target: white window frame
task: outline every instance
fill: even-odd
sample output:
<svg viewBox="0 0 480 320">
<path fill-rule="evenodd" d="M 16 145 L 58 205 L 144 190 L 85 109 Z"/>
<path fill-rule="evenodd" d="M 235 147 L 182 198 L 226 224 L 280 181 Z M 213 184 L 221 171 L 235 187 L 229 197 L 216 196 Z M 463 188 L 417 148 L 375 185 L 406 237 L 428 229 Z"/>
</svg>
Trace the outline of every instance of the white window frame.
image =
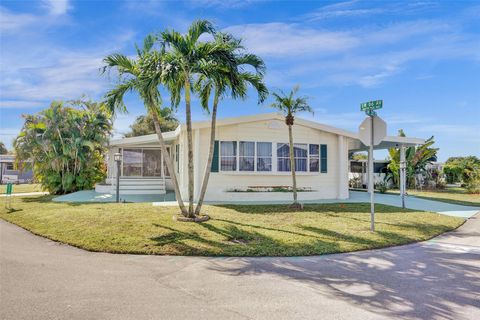
<svg viewBox="0 0 480 320">
<path fill-rule="evenodd" d="M 257 166 L 257 161 L 256 156 L 257 152 L 256 148 L 257 146 L 257 142 L 255 141 L 246 141 L 240 140 L 242 141 L 237 141 L 237 166 L 237 171 L 240 172 L 256 172 Z M 252 156 L 241 156 L 240 153 L 240 143 L 253 143 L 254 151 L 254 155 Z M 251 158 L 253 157 L 254 162 L 254 166 L 253 170 L 241 170 L 240 167 L 240 158 Z"/>
<path fill-rule="evenodd" d="M 320 148 L 321 144 L 319 143 L 309 143 L 308 146 L 308 172 L 315 173 L 320 173 L 321 169 L 320 171 Z M 316 158 L 318 161 L 318 171 L 311 171 L 310 168 L 310 159 L 312 158 Z M 314 156 L 316 157 L 311 157 L 310 150 L 310 145 L 314 145 L 318 146 L 318 155 Z"/>
<path fill-rule="evenodd" d="M 136 178 L 144 178 L 143 173 L 144 170 L 143 165 L 143 150 L 160 150 L 161 154 L 161 173 L 160 177 L 170 178 L 170 175 L 165 175 L 164 153 L 162 151 L 160 147 L 146 147 L 148 148 L 140 147 L 142 148 L 134 147 L 123 147 L 118 149 L 122 150 L 121 151 L 122 156 L 121 167 L 121 177 L 126 177 L 123 171 L 124 167 L 123 163 L 124 155 L 124 151 L 125 149 L 136 150 L 141 150 L 142 154 L 142 158 L 141 175 L 139 176 L 129 176 L 127 177 Z M 167 150 L 167 152 L 171 157 L 171 154 L 170 150 L 171 150 L 170 146 L 166 146 Z"/>
<path fill-rule="evenodd" d="M 230 174 L 243 174 L 247 175 L 251 174 L 266 175 L 288 175 L 291 171 L 278 171 L 278 162 L 277 149 L 279 144 L 285 144 L 289 145 L 289 143 L 271 141 L 259 140 L 218 140 L 219 144 L 219 173 Z M 307 159 L 306 171 L 296 171 L 297 174 L 302 175 L 321 175 L 321 164 L 320 149 L 321 143 L 297 142 L 296 145 L 307 145 L 307 154 L 306 161 Z M 230 171 L 222 170 L 221 162 L 222 156 L 222 142 L 235 142 L 237 147 L 236 157 L 236 170 Z M 255 144 L 254 153 L 254 171 L 240 171 L 240 142 L 252 142 Z M 271 143 L 271 160 L 272 162 L 270 171 L 258 171 L 258 159 L 257 144 L 260 143 Z M 318 157 L 319 161 L 319 171 L 310 171 L 310 145 L 318 145 L 319 151 Z M 306 159 L 303 156 L 302 159 Z"/>
<path fill-rule="evenodd" d="M 270 173 L 274 172 L 274 149 L 273 149 L 275 144 L 274 142 L 264 141 L 255 141 L 255 151 L 254 172 L 265 173 Z M 257 147 L 258 143 L 269 143 L 271 148 L 270 152 L 271 156 L 270 155 L 271 163 L 271 169 L 268 171 L 258 171 L 258 152 Z M 262 158 L 267 158 L 269 157 L 262 156 Z"/>
<path fill-rule="evenodd" d="M 235 172 L 239 172 L 239 142 L 236 140 L 219 140 L 219 172 L 231 173 Z M 236 169 L 234 170 L 223 170 L 222 167 L 222 142 L 235 142 L 236 144 L 236 153 L 235 157 L 236 165 Z M 241 171 L 244 172 L 250 172 L 248 171 Z M 227 156 L 231 158 L 233 156 Z"/>
</svg>

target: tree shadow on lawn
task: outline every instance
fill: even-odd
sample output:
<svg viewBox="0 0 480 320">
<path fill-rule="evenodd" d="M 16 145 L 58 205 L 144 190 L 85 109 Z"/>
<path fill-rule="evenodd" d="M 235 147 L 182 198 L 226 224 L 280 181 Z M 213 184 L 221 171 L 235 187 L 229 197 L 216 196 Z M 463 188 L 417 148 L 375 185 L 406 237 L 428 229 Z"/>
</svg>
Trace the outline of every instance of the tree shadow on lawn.
<svg viewBox="0 0 480 320">
<path fill-rule="evenodd" d="M 196 230 L 187 232 L 173 227 L 156 224 L 154 226 L 170 232 L 151 238 L 157 246 L 170 246 L 179 254 L 193 255 L 238 256 L 284 256 L 317 255 L 355 250 L 360 250 L 412 243 L 418 241 L 418 235 L 411 237 L 397 232 L 377 230 L 375 239 L 340 232 L 308 225 L 298 225 L 294 227 L 300 231 L 273 228 L 237 222 L 225 219 L 218 219 L 203 223 L 195 224 Z M 428 228 L 438 228 L 434 231 L 438 233 L 445 231 L 441 227 L 427 224 L 424 229 L 420 228 L 421 237 L 428 239 L 432 232 L 427 232 Z M 275 232 L 275 237 L 265 234 L 270 232 Z M 199 229 L 204 229 L 215 235 L 203 232 Z M 218 221 L 223 225 L 215 225 Z M 298 236 L 306 238 L 303 240 L 298 238 Z M 412 224 L 412 228 L 419 228 Z M 289 236 L 285 238 L 282 233 Z M 407 223 L 406 227 L 411 227 Z"/>
<path fill-rule="evenodd" d="M 85 202 L 57 202 L 53 201 L 54 198 L 58 196 L 59 195 L 42 195 L 40 196 L 29 196 L 23 197 L 20 199 L 22 202 L 29 203 L 44 203 L 59 204 L 59 205 L 63 204 L 71 206 L 78 206 L 86 204 L 97 204 L 99 203 Z"/>
<path fill-rule="evenodd" d="M 331 203 L 309 204 L 304 204 L 304 210 L 300 211 L 296 211 L 289 208 L 289 205 L 285 204 L 266 204 L 250 205 L 252 204 L 245 205 L 233 204 L 211 205 L 218 208 L 222 208 L 234 210 L 241 213 L 252 214 L 264 214 L 287 213 L 293 213 L 291 214 L 306 212 L 316 212 L 324 214 L 331 213 L 370 213 L 370 203 Z M 375 205 L 376 212 L 381 213 L 417 212 L 421 210 L 403 209 L 398 207 L 380 204 Z"/>
<path fill-rule="evenodd" d="M 200 223 L 195 225 L 215 234 L 218 240 L 214 240 L 208 239 L 202 236 L 197 232 L 186 232 L 166 226 L 155 224 L 153 225 L 170 231 L 172 232 L 151 238 L 151 240 L 155 241 L 157 246 L 172 246 L 178 250 L 180 254 L 199 255 L 222 256 L 276 256 L 293 255 L 300 250 L 306 255 L 336 252 L 341 249 L 336 243 L 322 240 L 313 236 L 315 239 L 308 243 L 289 243 L 275 239 L 259 232 L 246 230 L 230 224 L 220 227 L 215 226 L 210 223 Z M 198 247 L 187 244 L 188 241 L 194 241 L 201 245 Z"/>
<path fill-rule="evenodd" d="M 399 319 L 432 319 L 437 318 L 454 319 L 463 318 L 464 315 L 457 314 L 458 308 L 470 307 L 478 308 L 480 304 L 478 297 L 480 290 L 480 266 L 478 254 L 450 252 L 437 247 L 423 244 L 331 256 L 300 258 L 280 258 L 264 259 L 236 258 L 213 261 L 211 269 L 233 276 L 268 274 L 308 285 L 322 295 L 345 301 L 349 304 L 381 315 Z M 456 306 L 457 310 L 452 309 Z"/>
</svg>

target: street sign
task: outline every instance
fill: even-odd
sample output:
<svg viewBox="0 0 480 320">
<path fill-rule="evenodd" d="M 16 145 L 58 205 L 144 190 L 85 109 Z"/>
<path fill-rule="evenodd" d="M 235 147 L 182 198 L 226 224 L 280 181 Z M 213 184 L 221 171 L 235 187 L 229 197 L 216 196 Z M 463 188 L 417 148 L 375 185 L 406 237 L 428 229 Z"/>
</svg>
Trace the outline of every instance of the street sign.
<svg viewBox="0 0 480 320">
<path fill-rule="evenodd" d="M 372 125 L 371 121 L 373 120 L 373 146 L 377 145 L 386 137 L 386 133 L 387 129 L 386 126 L 386 122 L 380 118 L 376 116 L 372 117 L 370 116 L 365 118 L 359 127 L 359 140 L 366 146 L 370 146 L 371 134 L 372 129 Z"/>
<path fill-rule="evenodd" d="M 363 103 L 360 104 L 361 110 L 362 111 L 374 110 L 381 109 L 383 106 L 383 100 L 374 100 L 376 101 L 371 101 Z"/>
</svg>

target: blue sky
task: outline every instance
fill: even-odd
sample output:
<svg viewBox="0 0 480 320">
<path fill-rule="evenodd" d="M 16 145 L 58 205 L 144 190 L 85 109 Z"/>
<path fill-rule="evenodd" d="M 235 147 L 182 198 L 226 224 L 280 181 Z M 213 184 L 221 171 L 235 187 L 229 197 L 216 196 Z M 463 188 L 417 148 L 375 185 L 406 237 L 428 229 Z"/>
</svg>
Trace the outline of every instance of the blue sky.
<svg viewBox="0 0 480 320">
<path fill-rule="evenodd" d="M 300 84 L 302 93 L 310 97 L 315 114 L 301 116 L 356 132 L 364 116 L 359 110 L 360 102 L 376 99 L 384 99 L 384 108 L 378 114 L 387 121 L 389 134 L 394 135 L 402 127 L 409 136 L 427 137 L 435 135 L 441 161 L 453 155 L 480 155 L 480 3 L 473 1 L 352 1 L 342 2 L 320 1 L 219 1 L 215 0 L 179 1 L 72 1 L 62 0 L 28 1 L 1 1 L 0 8 L 0 138 L 9 147 L 22 125 L 21 114 L 36 112 L 48 106 L 50 101 L 56 99 L 75 99 L 85 94 L 93 99 L 100 99 L 116 80 L 99 75 L 103 57 L 115 51 L 134 55 L 134 44 L 139 42 L 149 33 L 171 28 L 184 32 L 193 19 L 203 18 L 211 20 L 218 29 L 230 32 L 243 39 L 246 47 L 263 58 L 267 65 L 266 82 L 269 88 L 288 90 L 296 84 Z M 258 107 L 253 91 L 247 101 L 224 101 L 221 106 L 220 117 L 270 112 L 269 101 Z M 128 114 L 119 116 L 115 123 L 116 136 L 125 132 L 135 117 L 143 113 L 144 109 L 138 98 L 133 95 L 127 97 Z M 194 100 L 194 119 L 203 119 L 207 117 Z M 177 112 L 180 119 L 185 118 L 181 107 Z"/>
</svg>

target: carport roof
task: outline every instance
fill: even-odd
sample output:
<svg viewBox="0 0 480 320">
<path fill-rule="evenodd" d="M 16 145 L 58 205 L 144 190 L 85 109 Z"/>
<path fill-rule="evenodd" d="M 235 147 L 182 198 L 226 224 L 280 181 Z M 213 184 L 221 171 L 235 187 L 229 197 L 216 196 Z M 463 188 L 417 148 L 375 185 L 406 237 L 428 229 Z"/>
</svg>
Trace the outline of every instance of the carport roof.
<svg viewBox="0 0 480 320">
<path fill-rule="evenodd" d="M 420 145 L 424 144 L 426 140 L 419 138 L 406 137 L 392 136 L 388 136 L 383 139 L 381 143 L 375 146 L 374 145 L 374 150 L 383 149 L 396 148 L 402 146 L 402 145 L 406 147 Z M 360 140 L 356 140 L 353 147 L 349 148 L 349 151 L 355 152 L 360 151 L 367 151 L 369 147 L 363 144 Z"/>
</svg>

